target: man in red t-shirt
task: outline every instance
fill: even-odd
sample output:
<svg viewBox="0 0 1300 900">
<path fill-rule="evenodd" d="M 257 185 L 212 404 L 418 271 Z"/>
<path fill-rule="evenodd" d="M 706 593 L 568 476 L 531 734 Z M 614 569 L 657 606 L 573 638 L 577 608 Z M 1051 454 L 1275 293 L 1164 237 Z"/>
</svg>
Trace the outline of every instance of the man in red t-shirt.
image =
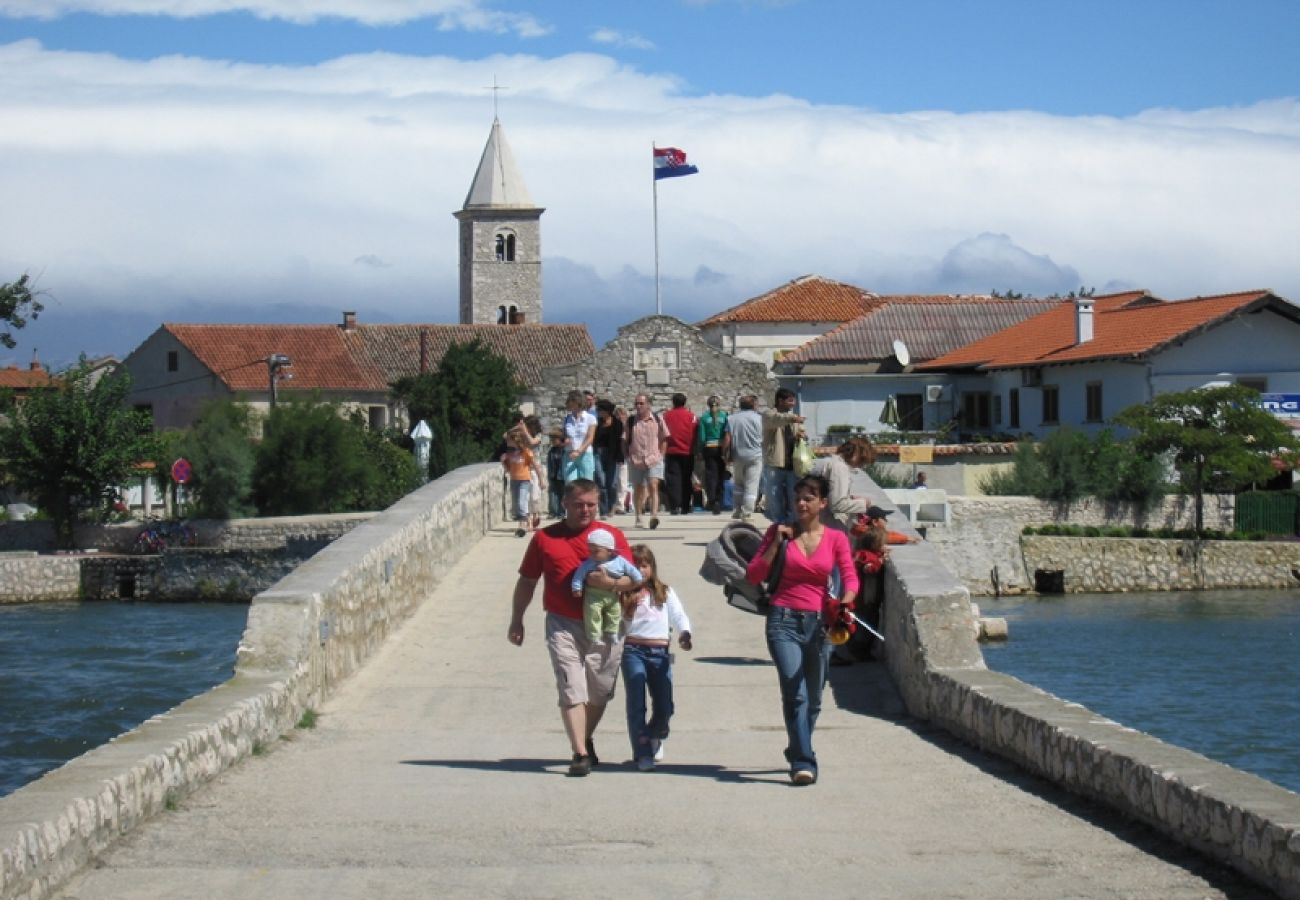
<svg viewBox="0 0 1300 900">
<path fill-rule="evenodd" d="M 662 414 L 669 433 L 665 456 L 665 478 L 669 511 L 674 515 L 691 513 L 693 508 L 693 484 L 695 448 L 698 420 L 695 414 L 686 406 L 687 398 L 684 393 L 674 393 L 672 397 L 672 408 Z"/>
<path fill-rule="evenodd" d="M 519 568 L 519 576 L 514 590 L 508 640 L 521 647 L 525 634 L 523 615 L 532 601 L 538 580 L 544 581 L 545 638 L 556 678 L 562 719 L 573 753 L 568 775 L 576 777 L 586 776 L 597 762 L 592 736 L 614 692 L 622 654 L 621 640 L 588 641 L 584 627 L 582 599 L 573 596 L 570 583 L 574 573 L 588 555 L 587 535 L 596 525 L 614 534 L 616 551 L 631 562 L 631 549 L 623 532 L 606 522 L 598 522 L 599 490 L 596 483 L 585 478 L 566 482 L 564 499 L 565 519 L 534 533 Z M 608 591 L 631 590 L 635 585 L 628 576 L 613 579 L 598 568 L 586 579 L 589 586 Z"/>
</svg>

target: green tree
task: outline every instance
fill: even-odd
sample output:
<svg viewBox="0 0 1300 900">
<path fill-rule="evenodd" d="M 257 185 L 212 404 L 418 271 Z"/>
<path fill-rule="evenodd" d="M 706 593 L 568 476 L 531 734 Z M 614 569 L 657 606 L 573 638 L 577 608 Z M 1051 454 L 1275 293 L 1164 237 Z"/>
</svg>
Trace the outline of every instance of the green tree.
<svg viewBox="0 0 1300 900">
<path fill-rule="evenodd" d="M 259 511 L 265 515 L 293 515 L 383 509 L 414 488 L 418 482 L 418 472 L 413 461 L 404 464 L 397 461 L 398 448 L 387 449 L 381 436 L 370 434 L 358 417 L 342 418 L 338 406 L 313 399 L 280 402 L 266 420 L 263 439 L 257 449 L 253 478 L 253 495 Z"/>
<path fill-rule="evenodd" d="M 0 285 L 0 321 L 5 323 L 10 327 L 0 332 L 0 344 L 11 349 L 17 345 L 12 335 L 13 331 L 25 327 L 29 316 L 31 320 L 36 320 L 45 307 L 38 299 L 39 293 L 32 290 L 32 283 L 29 275 L 23 274 L 15 281 Z"/>
<path fill-rule="evenodd" d="M 1289 459 L 1300 446 L 1288 427 L 1258 406 L 1258 392 L 1242 386 L 1233 385 L 1162 394 L 1147 403 L 1135 405 L 1120 412 L 1113 421 L 1134 431 L 1136 445 L 1147 454 L 1170 454 L 1185 488 L 1195 497 L 1195 532 L 1202 535 L 1204 494 L 1207 490 L 1232 491 L 1256 481 L 1264 481 L 1276 474 L 1271 461 L 1279 454 Z"/>
<path fill-rule="evenodd" d="M 190 488 L 196 496 L 194 514 L 202 517 L 222 519 L 245 516 L 253 513 L 252 482 L 255 455 L 251 437 L 253 429 L 249 407 L 245 403 L 221 397 L 206 403 L 191 427 L 180 440 L 180 453 L 192 463 L 193 479 Z"/>
<path fill-rule="evenodd" d="M 1040 474 L 1036 481 L 1034 494 L 1040 498 L 1064 504 L 1070 504 L 1091 492 L 1089 461 L 1091 450 L 1091 443 L 1087 435 L 1079 431 L 1065 427 L 1052 430 L 1038 446 L 1037 458 Z"/>
<path fill-rule="evenodd" d="M 0 455 L 11 484 L 34 499 L 38 507 L 49 514 L 54 523 L 58 545 L 67 549 L 73 546 L 73 528 L 82 514 L 103 519 L 110 511 L 119 487 L 128 481 L 136 463 L 151 458 L 156 440 L 147 414 L 123 406 L 130 387 L 130 378 L 124 371 L 94 380 L 84 357 L 78 366 L 61 375 L 55 388 L 31 392 L 25 400 L 13 408 L 9 422 L 0 429 Z"/>
<path fill-rule="evenodd" d="M 506 430 L 519 419 L 518 401 L 525 388 L 518 381 L 510 361 L 477 340 L 450 346 L 435 372 L 403 378 L 394 383 L 392 393 L 395 400 L 406 405 L 413 423 L 423 419 L 429 423 L 433 436 L 430 457 L 430 476 L 435 478 L 466 464 L 487 461 Z"/>
</svg>

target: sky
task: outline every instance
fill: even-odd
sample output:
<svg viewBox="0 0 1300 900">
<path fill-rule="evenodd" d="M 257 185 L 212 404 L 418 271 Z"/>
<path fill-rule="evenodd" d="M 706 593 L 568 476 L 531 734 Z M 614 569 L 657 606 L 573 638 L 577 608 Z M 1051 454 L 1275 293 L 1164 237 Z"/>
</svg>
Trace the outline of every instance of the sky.
<svg viewBox="0 0 1300 900">
<path fill-rule="evenodd" d="M 670 0 L 648 3 L 488 0 L 0 0 L 0 283 L 30 273 L 47 307 L 0 364 L 67 366 L 80 354 L 125 356 L 164 322 L 338 322 L 349 309 L 363 322 L 454 322 L 458 316 L 456 220 L 496 113 L 542 218 L 545 321 L 586 323 L 599 346 L 625 323 L 655 312 L 651 147 L 681 147 L 700 174 L 659 182 L 659 233 L 663 312 L 693 322 L 811 272 L 883 293 L 1057 292 L 1143 288 L 1167 299 L 1267 288 L 1300 303 L 1300 3 L 1286 0 Z"/>
</svg>

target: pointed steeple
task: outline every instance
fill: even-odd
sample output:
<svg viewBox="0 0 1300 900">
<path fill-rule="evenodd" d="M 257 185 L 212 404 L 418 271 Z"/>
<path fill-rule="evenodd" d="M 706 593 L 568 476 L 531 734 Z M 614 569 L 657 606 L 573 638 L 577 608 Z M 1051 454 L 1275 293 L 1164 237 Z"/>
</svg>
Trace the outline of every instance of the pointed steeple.
<svg viewBox="0 0 1300 900">
<path fill-rule="evenodd" d="M 535 209 L 534 205 L 514 160 L 513 154 L 498 120 L 494 118 L 490 134 L 463 208 L 467 209 Z"/>
</svg>

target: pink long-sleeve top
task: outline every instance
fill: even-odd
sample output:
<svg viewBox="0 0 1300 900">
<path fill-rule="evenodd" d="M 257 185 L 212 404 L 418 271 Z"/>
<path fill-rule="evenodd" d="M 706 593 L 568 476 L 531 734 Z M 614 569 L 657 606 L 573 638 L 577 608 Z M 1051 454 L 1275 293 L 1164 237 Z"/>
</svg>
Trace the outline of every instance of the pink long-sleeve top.
<svg viewBox="0 0 1300 900">
<path fill-rule="evenodd" d="M 832 569 L 839 568 L 844 592 L 856 594 L 859 588 L 859 582 L 853 563 L 849 540 L 845 533 L 833 528 L 824 528 L 821 541 L 811 557 L 806 557 L 797 541 L 787 542 L 784 570 L 772 600 L 773 605 L 803 611 L 821 611 Z M 770 567 L 763 556 L 777 536 L 777 524 L 772 524 L 766 533 L 755 555 L 748 565 L 746 575 L 751 584 L 760 584 L 767 578 Z"/>
</svg>

